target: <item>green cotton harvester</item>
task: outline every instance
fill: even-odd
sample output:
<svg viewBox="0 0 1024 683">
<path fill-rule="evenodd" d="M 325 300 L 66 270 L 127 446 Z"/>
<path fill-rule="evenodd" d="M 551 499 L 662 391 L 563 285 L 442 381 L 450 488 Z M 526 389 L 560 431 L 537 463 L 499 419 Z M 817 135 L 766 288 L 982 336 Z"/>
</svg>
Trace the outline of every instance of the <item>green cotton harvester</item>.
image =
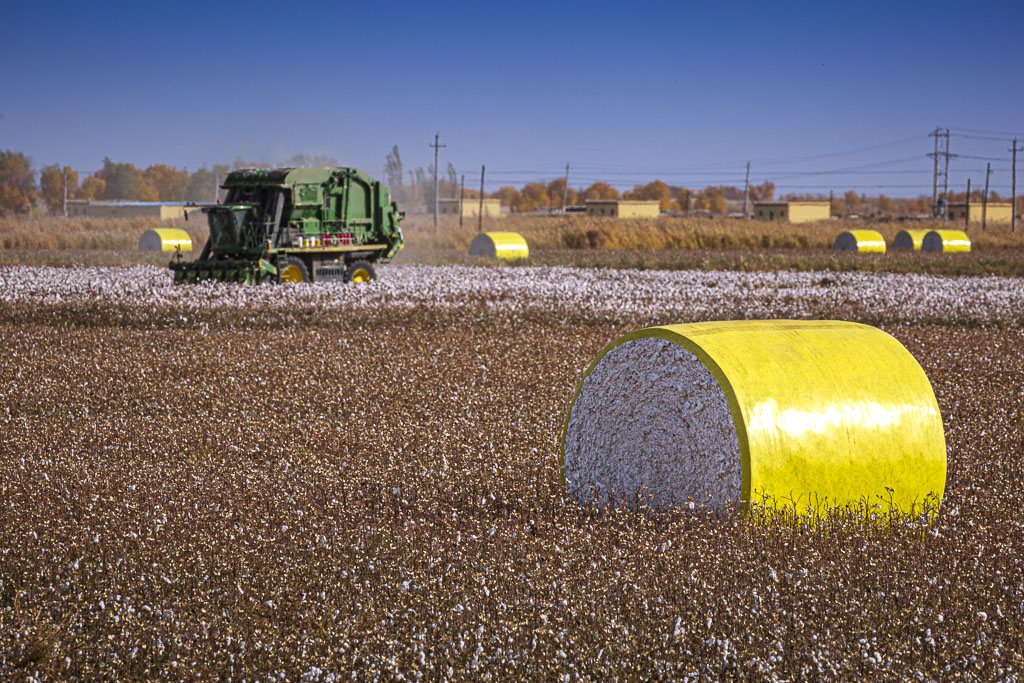
<svg viewBox="0 0 1024 683">
<path fill-rule="evenodd" d="M 209 239 L 196 261 L 184 261 L 179 254 L 170 264 L 176 282 L 217 281 L 254 283 L 275 282 L 315 282 L 326 281 L 367 282 L 376 277 L 374 264 L 389 261 L 404 243 L 399 223 L 405 214 L 399 211 L 386 185 L 353 168 L 282 168 L 278 169 L 241 169 L 230 172 L 222 186 L 228 193 L 223 203 L 203 209 L 209 224 Z"/>
</svg>

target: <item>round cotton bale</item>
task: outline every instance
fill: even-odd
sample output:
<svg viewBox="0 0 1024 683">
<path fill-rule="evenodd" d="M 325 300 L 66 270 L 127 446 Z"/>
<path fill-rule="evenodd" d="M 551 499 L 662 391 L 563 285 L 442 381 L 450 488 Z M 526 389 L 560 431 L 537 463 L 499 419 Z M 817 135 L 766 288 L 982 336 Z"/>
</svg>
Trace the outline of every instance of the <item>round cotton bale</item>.
<svg viewBox="0 0 1024 683">
<path fill-rule="evenodd" d="M 836 239 L 834 245 L 834 251 L 855 251 L 861 253 L 885 253 L 886 249 L 885 240 L 879 232 L 872 230 L 851 230 L 842 232 Z"/>
<path fill-rule="evenodd" d="M 479 234 L 472 240 L 469 250 L 469 255 L 493 259 L 515 260 L 528 258 L 529 254 L 527 242 L 520 234 L 511 232 L 485 232 Z"/>
<path fill-rule="evenodd" d="M 143 251 L 155 251 L 172 252 L 179 249 L 183 252 L 192 252 L 192 242 L 188 233 L 183 230 L 177 229 L 162 228 L 148 230 L 140 237 L 139 249 Z"/>
<path fill-rule="evenodd" d="M 839 321 L 738 321 L 685 324 L 643 329 L 616 339 L 595 358 L 578 385 L 564 426 L 560 465 L 568 494 L 582 501 L 635 503 L 641 490 L 651 504 L 677 506 L 693 502 L 717 508 L 758 506 L 789 508 L 801 515 L 859 502 L 878 503 L 906 512 L 921 512 L 927 499 L 936 506 L 945 490 L 946 454 L 942 421 L 932 388 L 920 365 L 897 340 L 874 327 Z"/>
<path fill-rule="evenodd" d="M 929 252 L 938 252 L 959 253 L 970 252 L 971 248 L 971 242 L 966 232 L 959 230 L 932 230 L 925 235 L 922 242 L 922 250 Z"/>
<path fill-rule="evenodd" d="M 895 250 L 908 250 L 921 251 L 923 240 L 925 236 L 929 231 L 927 230 L 915 229 L 913 230 L 902 230 L 897 233 L 895 237 L 892 245 Z"/>
</svg>

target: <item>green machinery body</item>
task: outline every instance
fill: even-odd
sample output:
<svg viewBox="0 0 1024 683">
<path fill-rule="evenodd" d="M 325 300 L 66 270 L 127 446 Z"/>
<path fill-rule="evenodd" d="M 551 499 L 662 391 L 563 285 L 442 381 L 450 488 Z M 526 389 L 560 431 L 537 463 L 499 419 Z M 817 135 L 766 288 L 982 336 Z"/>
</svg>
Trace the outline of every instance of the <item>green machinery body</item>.
<svg viewBox="0 0 1024 683">
<path fill-rule="evenodd" d="M 404 243 L 399 223 L 404 215 L 392 200 L 388 187 L 355 168 L 285 168 L 277 169 L 240 169 L 230 173 L 221 187 L 227 191 L 225 203 L 205 209 L 211 237 L 196 261 L 183 261 L 180 256 L 170 263 L 175 282 L 213 280 L 258 283 L 269 281 L 346 281 L 365 282 L 374 277 L 374 263 L 389 261 Z"/>
</svg>

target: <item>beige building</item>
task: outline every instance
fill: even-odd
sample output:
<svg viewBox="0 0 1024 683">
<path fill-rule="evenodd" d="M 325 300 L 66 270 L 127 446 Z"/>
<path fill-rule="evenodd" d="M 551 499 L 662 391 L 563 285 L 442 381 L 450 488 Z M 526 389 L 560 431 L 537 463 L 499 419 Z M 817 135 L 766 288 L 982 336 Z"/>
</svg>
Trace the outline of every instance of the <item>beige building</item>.
<svg viewBox="0 0 1024 683">
<path fill-rule="evenodd" d="M 170 220 L 183 218 L 186 212 L 190 214 L 190 218 L 203 218 L 199 215 L 195 215 L 204 207 L 191 204 L 180 203 L 142 202 L 112 202 L 84 200 L 69 200 L 67 204 L 68 215 L 98 218 L 155 218 L 163 220 Z"/>
<path fill-rule="evenodd" d="M 948 219 L 952 222 L 963 222 L 970 212 L 969 223 L 982 223 L 983 206 L 981 201 L 972 201 L 969 205 L 963 202 L 948 204 Z M 988 202 L 985 208 L 985 223 L 1010 224 L 1012 219 L 1011 202 Z"/>
<path fill-rule="evenodd" d="M 831 219 L 831 206 L 828 200 L 822 201 L 794 201 L 754 202 L 754 217 L 759 220 L 770 220 L 787 221 L 793 223 L 800 223 Z"/>
<path fill-rule="evenodd" d="M 586 215 L 594 217 L 635 218 L 655 218 L 660 216 L 660 202 L 656 200 L 586 200 Z"/>
<path fill-rule="evenodd" d="M 503 217 L 500 198 L 483 198 L 483 216 L 490 218 L 498 218 Z M 459 215 L 459 208 L 460 200 L 452 198 L 440 198 L 438 206 L 440 215 Z M 480 212 L 480 198 L 466 198 L 462 203 L 462 216 L 476 218 Z"/>
</svg>

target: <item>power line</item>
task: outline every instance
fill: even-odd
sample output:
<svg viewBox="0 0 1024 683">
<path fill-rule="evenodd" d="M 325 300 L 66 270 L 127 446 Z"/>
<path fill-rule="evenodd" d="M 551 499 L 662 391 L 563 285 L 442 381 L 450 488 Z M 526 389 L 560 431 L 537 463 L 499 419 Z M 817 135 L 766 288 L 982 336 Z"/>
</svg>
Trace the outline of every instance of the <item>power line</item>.
<svg viewBox="0 0 1024 683">
<path fill-rule="evenodd" d="M 962 132 L 973 133 L 983 135 L 1003 136 L 1000 140 L 1005 141 L 1010 138 L 1015 137 L 1024 137 L 1024 135 L 1017 133 L 1012 133 L 999 131 L 995 131 L 957 127 L 952 127 L 950 130 Z"/>
<path fill-rule="evenodd" d="M 920 133 L 895 140 L 876 144 L 863 147 L 811 155 L 791 157 L 775 160 L 765 160 L 767 159 L 755 160 L 759 163 L 794 163 L 800 161 L 808 161 L 852 154 L 856 154 L 883 148 L 896 146 L 914 141 L 919 141 L 923 135 Z"/>
</svg>

